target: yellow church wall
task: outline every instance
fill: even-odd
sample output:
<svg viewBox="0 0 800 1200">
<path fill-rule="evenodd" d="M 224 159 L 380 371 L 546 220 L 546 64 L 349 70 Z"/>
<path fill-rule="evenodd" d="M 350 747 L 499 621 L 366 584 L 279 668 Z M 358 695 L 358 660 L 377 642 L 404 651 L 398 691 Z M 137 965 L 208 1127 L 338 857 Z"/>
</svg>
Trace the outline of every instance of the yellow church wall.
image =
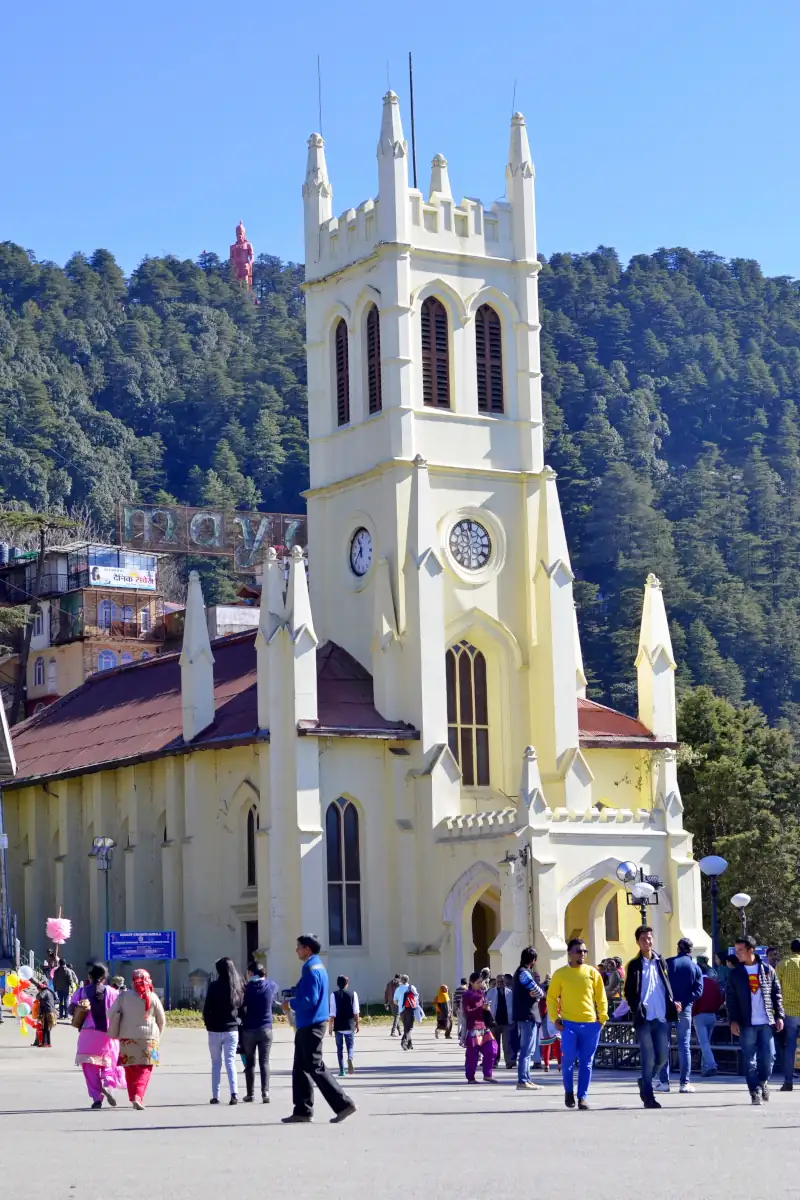
<svg viewBox="0 0 800 1200">
<path fill-rule="evenodd" d="M 635 749 L 587 749 L 583 753 L 594 777 L 592 788 L 593 804 L 601 803 L 611 808 L 652 809 L 652 752 Z"/>
</svg>

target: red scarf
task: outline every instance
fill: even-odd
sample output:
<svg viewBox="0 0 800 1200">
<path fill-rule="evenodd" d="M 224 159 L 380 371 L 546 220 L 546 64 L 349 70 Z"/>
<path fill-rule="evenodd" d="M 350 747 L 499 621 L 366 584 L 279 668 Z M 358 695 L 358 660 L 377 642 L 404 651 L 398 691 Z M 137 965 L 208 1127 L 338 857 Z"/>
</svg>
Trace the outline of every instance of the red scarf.
<svg viewBox="0 0 800 1200">
<path fill-rule="evenodd" d="M 145 1007 L 145 1012 L 149 1014 L 150 1004 L 150 994 L 153 989 L 152 981 L 148 972 L 143 969 L 137 969 L 132 976 L 132 985 L 137 994 L 143 999 Z"/>
</svg>

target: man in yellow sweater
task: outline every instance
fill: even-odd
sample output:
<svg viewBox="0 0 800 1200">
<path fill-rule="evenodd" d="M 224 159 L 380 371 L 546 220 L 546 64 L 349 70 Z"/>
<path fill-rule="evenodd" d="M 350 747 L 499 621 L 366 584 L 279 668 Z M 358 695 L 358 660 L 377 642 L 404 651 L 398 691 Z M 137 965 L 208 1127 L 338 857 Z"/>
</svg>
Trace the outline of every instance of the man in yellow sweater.
<svg viewBox="0 0 800 1200">
<path fill-rule="evenodd" d="M 602 1027 L 608 1017 L 608 1005 L 602 977 L 596 968 L 587 964 L 587 948 L 583 939 L 573 938 L 568 945 L 568 966 L 557 969 L 552 976 L 547 996 L 547 1011 L 562 1036 L 562 1074 L 565 1091 L 565 1103 L 568 1108 L 575 1108 L 574 1067 L 578 1061 L 578 1108 L 585 1111 L 589 1108 L 587 1096 L 591 1079 L 592 1067 Z"/>
</svg>

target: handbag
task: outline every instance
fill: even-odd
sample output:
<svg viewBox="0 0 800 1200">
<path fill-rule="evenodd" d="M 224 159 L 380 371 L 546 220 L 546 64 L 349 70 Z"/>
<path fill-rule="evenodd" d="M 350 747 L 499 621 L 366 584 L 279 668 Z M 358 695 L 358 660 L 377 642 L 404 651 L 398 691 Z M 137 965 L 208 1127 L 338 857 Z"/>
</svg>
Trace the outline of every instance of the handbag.
<svg viewBox="0 0 800 1200">
<path fill-rule="evenodd" d="M 88 1000 L 82 999 L 75 1006 L 72 1016 L 72 1026 L 79 1030 L 81 1029 L 90 1011 L 90 1004 Z"/>
</svg>

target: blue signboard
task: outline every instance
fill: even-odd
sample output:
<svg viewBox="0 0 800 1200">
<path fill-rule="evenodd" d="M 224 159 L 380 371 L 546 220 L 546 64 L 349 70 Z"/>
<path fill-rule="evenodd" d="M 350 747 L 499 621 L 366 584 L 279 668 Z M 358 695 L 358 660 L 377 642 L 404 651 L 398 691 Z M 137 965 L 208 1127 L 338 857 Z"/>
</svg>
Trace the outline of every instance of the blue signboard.
<svg viewBox="0 0 800 1200">
<path fill-rule="evenodd" d="M 146 932 L 107 932 L 105 951 L 107 961 L 130 961 L 143 959 L 152 960 L 170 960 L 176 958 L 176 931 L 148 931 Z"/>
</svg>

